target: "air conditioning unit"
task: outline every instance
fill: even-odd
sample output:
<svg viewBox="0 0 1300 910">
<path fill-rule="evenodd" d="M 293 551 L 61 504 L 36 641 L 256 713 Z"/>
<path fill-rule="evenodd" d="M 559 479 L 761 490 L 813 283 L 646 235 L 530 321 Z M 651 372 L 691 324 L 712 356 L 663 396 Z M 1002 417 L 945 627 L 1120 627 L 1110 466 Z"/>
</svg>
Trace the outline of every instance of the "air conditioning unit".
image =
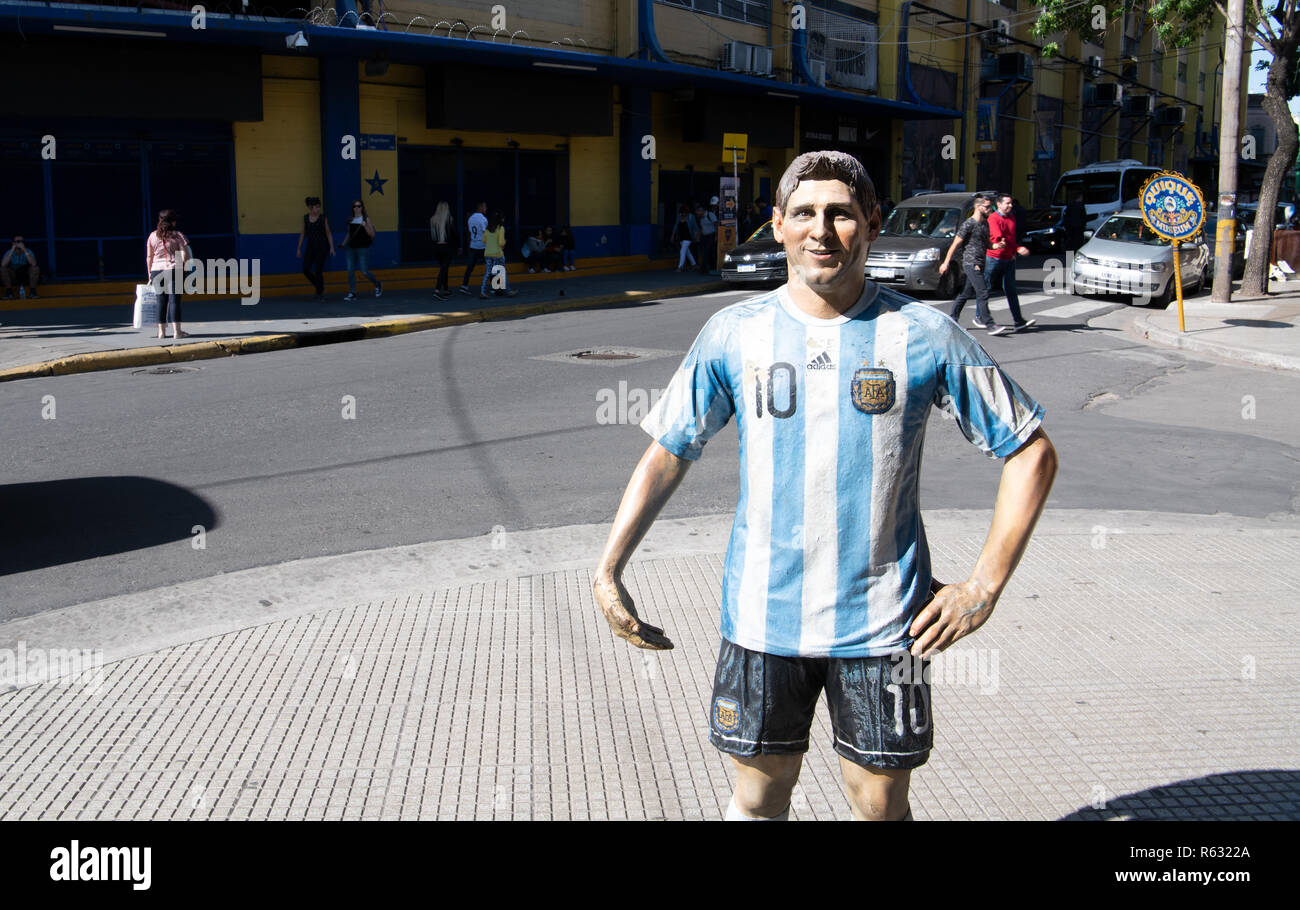
<svg viewBox="0 0 1300 910">
<path fill-rule="evenodd" d="M 1114 106 L 1120 104 L 1123 98 L 1123 87 L 1117 83 L 1098 83 L 1087 87 L 1091 91 L 1086 93 L 1088 106 L 1103 107 Z"/>
<path fill-rule="evenodd" d="M 750 72 L 753 64 L 752 54 L 754 47 L 746 43 L 738 41 L 731 41 L 723 45 L 721 69 L 737 72 Z"/>
<path fill-rule="evenodd" d="M 1186 121 L 1186 111 L 1185 107 L 1178 105 L 1160 107 L 1155 113 L 1155 123 L 1160 126 L 1171 127 L 1179 127 L 1184 125 Z"/>
<path fill-rule="evenodd" d="M 999 47 L 1009 45 L 1011 38 L 1011 25 L 1009 21 L 1005 19 L 999 19 L 994 21 L 989 31 L 985 32 L 984 37 L 986 45 L 993 47 Z"/>
<path fill-rule="evenodd" d="M 1099 78 L 1102 74 L 1102 57 L 1098 56 L 1091 56 L 1087 58 L 1087 73 L 1090 78 Z"/>
<path fill-rule="evenodd" d="M 809 61 L 809 69 L 816 85 L 824 87 L 826 84 L 826 65 L 824 61 Z"/>
<path fill-rule="evenodd" d="M 770 47 L 754 46 L 751 49 L 751 67 L 750 72 L 757 75 L 772 76 L 773 51 Z"/>
<path fill-rule="evenodd" d="M 1155 109 L 1155 96 L 1147 94 L 1133 94 L 1123 99 L 1122 106 L 1122 115 L 1128 117 L 1148 117 Z"/>
</svg>

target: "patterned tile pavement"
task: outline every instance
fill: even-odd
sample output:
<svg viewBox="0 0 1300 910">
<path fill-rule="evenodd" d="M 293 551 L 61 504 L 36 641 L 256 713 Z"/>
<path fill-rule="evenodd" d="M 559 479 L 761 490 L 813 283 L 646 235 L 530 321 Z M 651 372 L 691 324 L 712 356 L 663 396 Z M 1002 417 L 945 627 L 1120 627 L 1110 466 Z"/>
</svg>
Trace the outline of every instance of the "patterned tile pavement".
<svg viewBox="0 0 1300 910">
<path fill-rule="evenodd" d="M 32 685 L 0 695 L 0 819 L 717 819 L 727 805 L 733 774 L 707 740 L 706 709 L 716 652 L 721 553 L 696 553 L 634 561 L 626 578 L 646 616 L 669 631 L 678 648 L 666 653 L 641 652 L 613 639 L 590 601 L 590 572 L 574 568 L 462 584 L 329 609 L 247 628 L 111 663 L 84 677 Z M 1236 533 L 1102 533 L 1082 519 L 1074 531 L 1039 535 L 989 624 L 936 663 L 933 715 L 937 746 L 929 763 L 914 775 L 912 802 L 917 819 L 1300 818 L 1300 660 L 1293 643 L 1300 598 L 1300 530 L 1238 529 Z M 791 814 L 799 820 L 848 818 L 823 704 Z M 973 563 L 983 536 L 943 534 L 929 521 L 936 574 L 949 579 Z"/>
</svg>

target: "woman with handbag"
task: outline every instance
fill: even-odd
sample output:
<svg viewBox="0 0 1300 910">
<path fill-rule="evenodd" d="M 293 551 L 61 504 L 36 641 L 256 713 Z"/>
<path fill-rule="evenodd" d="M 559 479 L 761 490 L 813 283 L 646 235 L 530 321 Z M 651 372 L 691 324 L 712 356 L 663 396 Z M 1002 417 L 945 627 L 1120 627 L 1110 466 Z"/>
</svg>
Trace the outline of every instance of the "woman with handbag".
<svg viewBox="0 0 1300 910">
<path fill-rule="evenodd" d="M 348 225 L 348 233 L 344 241 L 345 254 L 348 277 L 349 292 L 343 300 L 347 301 L 356 300 L 356 273 L 358 266 L 363 275 L 371 281 L 375 288 L 375 297 L 382 296 L 382 283 L 370 272 L 368 263 L 369 249 L 373 242 L 375 229 L 361 200 L 357 198 L 352 205 L 352 217 Z"/>
<path fill-rule="evenodd" d="M 177 230 L 177 215 L 172 209 L 160 211 L 156 230 L 149 235 L 146 245 L 146 269 L 150 282 L 159 292 L 157 338 L 165 338 L 164 323 L 168 321 L 172 322 L 172 338 L 188 337 L 188 333 L 181 331 L 181 280 L 176 267 L 179 259 L 182 269 L 188 258 L 188 242 L 184 235 Z M 160 281 L 159 276 L 167 273 Z"/>
</svg>

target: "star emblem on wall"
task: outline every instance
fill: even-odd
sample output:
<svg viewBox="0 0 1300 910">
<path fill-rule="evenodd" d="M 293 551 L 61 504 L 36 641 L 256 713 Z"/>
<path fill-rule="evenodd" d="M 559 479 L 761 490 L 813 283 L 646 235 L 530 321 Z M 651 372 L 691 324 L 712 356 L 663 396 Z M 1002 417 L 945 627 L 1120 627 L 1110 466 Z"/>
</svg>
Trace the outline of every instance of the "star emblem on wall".
<svg viewBox="0 0 1300 910">
<path fill-rule="evenodd" d="M 388 179 L 380 178 L 377 168 L 373 178 L 365 178 L 365 182 L 369 183 L 370 189 L 370 194 L 378 193 L 384 195 L 382 187 L 384 183 L 388 182 Z"/>
</svg>

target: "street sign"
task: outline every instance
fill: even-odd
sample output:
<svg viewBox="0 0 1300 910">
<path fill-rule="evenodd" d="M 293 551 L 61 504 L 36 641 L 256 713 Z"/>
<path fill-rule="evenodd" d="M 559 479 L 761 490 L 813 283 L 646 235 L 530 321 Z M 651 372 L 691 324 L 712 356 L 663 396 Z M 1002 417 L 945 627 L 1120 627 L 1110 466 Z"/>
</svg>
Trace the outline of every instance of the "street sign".
<svg viewBox="0 0 1300 910">
<path fill-rule="evenodd" d="M 1170 280 L 1174 281 L 1178 306 L 1180 331 L 1185 331 L 1180 260 L 1180 245 L 1198 235 L 1204 225 L 1205 211 L 1203 195 L 1198 187 L 1182 175 L 1175 172 L 1162 171 L 1148 179 L 1142 186 L 1139 199 L 1144 223 L 1156 235 L 1170 242 L 1173 256 L 1173 273 Z"/>
<path fill-rule="evenodd" d="M 722 156 L 721 160 L 725 163 L 732 163 L 736 165 L 746 162 L 748 134 L 744 133 L 724 133 L 722 147 Z"/>
</svg>

